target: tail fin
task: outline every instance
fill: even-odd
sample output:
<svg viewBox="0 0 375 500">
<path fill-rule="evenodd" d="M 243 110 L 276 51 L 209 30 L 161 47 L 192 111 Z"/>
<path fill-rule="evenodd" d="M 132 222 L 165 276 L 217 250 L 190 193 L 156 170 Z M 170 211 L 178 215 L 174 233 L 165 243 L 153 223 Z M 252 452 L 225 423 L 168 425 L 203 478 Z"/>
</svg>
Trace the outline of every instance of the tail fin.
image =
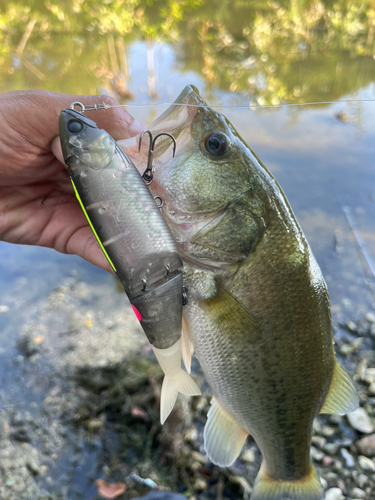
<svg viewBox="0 0 375 500">
<path fill-rule="evenodd" d="M 268 473 L 265 462 L 263 461 L 261 468 L 256 479 L 253 492 L 250 500 L 323 500 L 323 491 L 317 474 L 312 464 L 310 467 L 310 471 L 303 477 L 297 480 L 287 481 L 272 478 Z"/>
<path fill-rule="evenodd" d="M 173 408 L 177 398 L 178 392 L 187 395 L 200 395 L 201 391 L 190 375 L 181 369 L 173 378 L 165 376 L 163 381 L 161 393 L 161 399 L 160 418 L 162 425 L 169 415 Z"/>
</svg>

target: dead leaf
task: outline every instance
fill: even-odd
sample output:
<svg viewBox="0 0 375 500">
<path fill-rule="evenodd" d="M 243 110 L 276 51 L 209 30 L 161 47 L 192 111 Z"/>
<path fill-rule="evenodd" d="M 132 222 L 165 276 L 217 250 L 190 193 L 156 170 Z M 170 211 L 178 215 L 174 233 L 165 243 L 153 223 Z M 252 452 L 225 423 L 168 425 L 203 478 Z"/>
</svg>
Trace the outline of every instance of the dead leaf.
<svg viewBox="0 0 375 500">
<path fill-rule="evenodd" d="M 101 479 L 99 479 L 95 481 L 95 483 L 98 487 L 98 493 L 102 496 L 107 499 L 114 499 L 116 498 L 126 491 L 127 488 L 125 484 L 120 482 L 114 483 L 108 483 Z"/>
<path fill-rule="evenodd" d="M 37 336 L 33 338 L 33 342 L 37 345 L 41 344 L 42 342 L 43 344 L 44 338 L 43 336 Z"/>
<path fill-rule="evenodd" d="M 88 327 L 92 327 L 93 325 L 93 321 L 91 319 L 87 319 L 85 322 L 86 326 Z"/>
</svg>

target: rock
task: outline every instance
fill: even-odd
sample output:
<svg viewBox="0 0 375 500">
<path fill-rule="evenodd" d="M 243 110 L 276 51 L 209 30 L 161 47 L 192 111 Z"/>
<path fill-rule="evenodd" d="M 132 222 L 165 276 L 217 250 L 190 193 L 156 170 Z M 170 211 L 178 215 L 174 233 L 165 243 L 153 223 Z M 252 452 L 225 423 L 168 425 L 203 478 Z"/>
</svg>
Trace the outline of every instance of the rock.
<svg viewBox="0 0 375 500">
<path fill-rule="evenodd" d="M 370 367 L 372 368 L 366 368 L 366 375 L 365 379 L 368 383 L 372 383 L 370 382 L 375 381 L 375 368 Z"/>
<path fill-rule="evenodd" d="M 326 493 L 325 500 L 344 500 L 344 497 L 342 492 L 340 488 L 331 488 L 326 491 Z"/>
<path fill-rule="evenodd" d="M 19 427 L 11 433 L 11 438 L 12 438 L 17 441 L 21 442 L 30 443 L 34 440 L 28 428 L 26 427 Z"/>
<path fill-rule="evenodd" d="M 329 467 L 332 463 L 334 461 L 333 457 L 327 456 L 325 456 L 322 463 L 323 465 L 323 467 Z"/>
<path fill-rule="evenodd" d="M 352 332 L 356 332 L 357 330 L 357 326 L 355 322 L 353 321 L 347 321 L 345 325 L 346 325 L 347 329 Z"/>
<path fill-rule="evenodd" d="M 371 434 L 371 435 L 365 437 L 356 442 L 356 446 L 361 455 L 364 455 L 368 457 L 374 457 L 375 455 L 375 434 Z"/>
<path fill-rule="evenodd" d="M 369 458 L 365 456 L 361 455 L 358 457 L 358 461 L 360 466 L 363 471 L 368 471 L 375 472 L 375 463 Z"/>
<path fill-rule="evenodd" d="M 371 395 L 375 395 L 375 382 L 372 382 L 369 387 L 369 392 Z"/>
<path fill-rule="evenodd" d="M 339 446 L 335 443 L 326 443 L 324 447 L 324 451 L 330 455 L 334 455 L 337 451 Z"/>
<path fill-rule="evenodd" d="M 374 426 L 367 413 L 364 408 L 360 407 L 353 412 L 348 414 L 347 417 L 351 426 L 355 429 L 363 433 L 368 434 L 372 433 L 374 430 Z"/>
<path fill-rule="evenodd" d="M 256 459 L 256 453 L 254 448 L 249 448 L 251 449 L 246 450 L 240 457 L 242 461 L 249 463 L 254 463 Z"/>
<path fill-rule="evenodd" d="M 369 479 L 367 475 L 363 474 L 359 474 L 356 478 L 354 478 L 357 485 L 362 489 L 369 483 Z"/>
<path fill-rule="evenodd" d="M 322 436 L 313 436 L 312 439 L 311 443 L 317 447 L 317 448 L 322 449 L 324 448 L 324 444 L 325 445 L 327 440 Z"/>
<path fill-rule="evenodd" d="M 340 451 L 340 452 L 344 459 L 347 467 L 351 468 L 355 466 L 355 461 L 353 457 L 345 448 L 341 448 Z"/>
<path fill-rule="evenodd" d="M 351 497 L 354 499 L 365 499 L 366 497 L 366 492 L 361 489 L 356 487 L 357 488 L 353 488 L 353 489 L 351 492 Z"/>
<path fill-rule="evenodd" d="M 26 335 L 22 335 L 18 340 L 16 346 L 17 344 L 17 348 L 25 357 L 29 358 L 33 355 L 40 352 L 40 348 L 39 345 L 35 344 L 30 336 Z"/>
<path fill-rule="evenodd" d="M 375 314 L 371 312 L 370 312 L 365 315 L 366 322 L 367 320 L 370 323 L 375 323 Z"/>
<path fill-rule="evenodd" d="M 38 464 L 37 464 L 35 460 L 32 456 L 28 456 L 26 459 L 26 465 L 27 467 L 33 475 L 38 475 L 40 472 L 40 468 Z"/>
<path fill-rule="evenodd" d="M 311 446 L 310 450 L 311 456 L 314 460 L 319 462 L 323 460 L 324 456 L 324 453 L 313 446 Z"/>
<path fill-rule="evenodd" d="M 332 427 L 327 425 L 323 425 L 321 429 L 321 434 L 326 437 L 331 437 L 335 434 L 336 430 L 336 429 Z"/>
<path fill-rule="evenodd" d="M 208 488 L 207 487 L 208 485 L 206 481 L 202 479 L 197 479 L 194 483 L 194 489 L 198 491 L 203 491 Z"/>
<path fill-rule="evenodd" d="M 357 367 L 356 374 L 360 379 L 360 380 L 364 380 L 365 376 L 366 376 L 367 366 L 367 359 L 364 359 L 359 363 Z"/>
<path fill-rule="evenodd" d="M 354 343 L 343 344 L 340 348 L 339 350 L 342 355 L 347 356 L 354 353 L 358 348 L 358 346 L 353 342 Z"/>
</svg>

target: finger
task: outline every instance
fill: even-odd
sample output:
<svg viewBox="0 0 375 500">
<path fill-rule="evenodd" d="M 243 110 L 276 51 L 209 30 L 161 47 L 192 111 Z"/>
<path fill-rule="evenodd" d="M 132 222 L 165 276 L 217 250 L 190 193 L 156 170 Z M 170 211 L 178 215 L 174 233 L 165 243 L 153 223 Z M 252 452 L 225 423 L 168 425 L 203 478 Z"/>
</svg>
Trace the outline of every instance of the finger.
<svg viewBox="0 0 375 500">
<path fill-rule="evenodd" d="M 51 149 L 56 158 L 63 164 L 65 165 L 65 163 L 63 155 L 61 146 L 60 137 L 58 136 L 54 138 L 51 143 Z"/>
<path fill-rule="evenodd" d="M 119 106 L 116 100 L 106 95 L 88 96 L 54 93 L 38 90 L 31 91 L 17 91 L 0 94 L 0 113 L 4 115 L 10 127 L 14 128 L 23 137 L 42 149 L 49 149 L 52 139 L 58 135 L 58 118 L 62 109 L 69 108 L 72 102 L 78 101 L 85 105 L 100 104 L 104 103 L 110 106 Z M 103 128 L 116 140 L 129 138 L 141 132 L 145 128 L 138 122 L 122 107 L 112 107 L 96 111 L 87 111 L 86 114 L 96 122 L 99 128 Z M 19 116 L 24 116 L 23 120 L 19 120 Z"/>
</svg>

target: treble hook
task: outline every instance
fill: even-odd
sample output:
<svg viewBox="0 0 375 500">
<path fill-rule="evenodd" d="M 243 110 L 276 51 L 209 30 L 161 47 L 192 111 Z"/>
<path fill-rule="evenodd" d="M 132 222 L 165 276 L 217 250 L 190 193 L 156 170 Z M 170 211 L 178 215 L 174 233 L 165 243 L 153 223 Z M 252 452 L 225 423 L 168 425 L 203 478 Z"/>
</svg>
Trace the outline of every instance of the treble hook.
<svg viewBox="0 0 375 500">
<path fill-rule="evenodd" d="M 142 177 L 145 181 L 146 185 L 150 185 L 153 179 L 153 159 L 155 143 L 158 138 L 162 136 L 167 136 L 171 138 L 173 142 L 173 157 L 175 156 L 176 146 L 176 141 L 172 134 L 165 132 L 160 133 L 153 138 L 152 133 L 148 130 L 144 130 L 140 136 L 139 141 L 139 145 L 138 152 L 140 152 L 143 135 L 147 133 L 150 139 L 148 155 L 147 166 L 145 171 L 143 172 Z"/>
</svg>

